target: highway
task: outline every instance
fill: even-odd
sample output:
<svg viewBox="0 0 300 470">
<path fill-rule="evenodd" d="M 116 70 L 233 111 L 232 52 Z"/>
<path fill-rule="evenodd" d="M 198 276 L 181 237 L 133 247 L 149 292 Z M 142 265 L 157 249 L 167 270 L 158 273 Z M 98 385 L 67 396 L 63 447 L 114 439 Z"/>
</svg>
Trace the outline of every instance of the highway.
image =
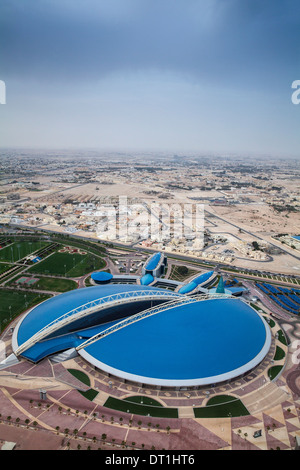
<svg viewBox="0 0 300 470">
<path fill-rule="evenodd" d="M 171 259 L 177 259 L 182 261 L 196 263 L 200 265 L 207 265 L 208 267 L 212 266 L 214 268 L 226 268 L 231 267 L 218 261 L 208 260 L 210 261 L 203 260 L 197 257 L 189 256 L 176 253 L 172 254 L 173 253 L 166 252 L 167 257 Z M 104 244 L 112 244 L 114 248 L 118 248 L 122 249 L 126 251 L 133 251 L 143 253 L 151 254 L 158 251 L 157 249 L 153 249 L 149 247 L 145 248 L 135 246 L 136 242 L 130 245 L 115 241 L 111 242 L 104 240 L 98 239 Z M 54 233 L 58 235 L 65 236 L 66 234 L 61 232 L 52 230 L 44 229 L 42 225 L 34 227 L 29 227 L 26 225 L 16 224 L 12 224 L 12 228 L 21 228 L 34 231 L 42 231 L 49 234 Z M 67 234 L 70 238 L 75 238 L 87 241 L 97 243 L 94 239 L 73 233 L 71 234 Z M 258 270 L 256 269 L 233 267 L 237 270 L 236 274 L 238 274 L 238 270 L 247 271 L 251 275 L 255 276 Z M 267 271 L 266 273 L 272 275 L 278 275 L 278 272 Z M 235 227 L 240 228 L 236 225 L 229 222 L 222 218 L 220 219 L 228 223 L 229 223 Z M 260 238 L 250 232 L 248 232 L 241 228 L 244 232 L 248 233 L 257 238 Z M 292 275 L 288 275 L 295 278 L 300 279 L 300 276 Z M 217 218 L 213 213 L 207 212 Z M 284 250 L 288 254 L 292 256 L 288 251 Z M 300 258 L 294 255 L 296 259 Z M 233 276 L 236 273 L 232 272 Z"/>
</svg>

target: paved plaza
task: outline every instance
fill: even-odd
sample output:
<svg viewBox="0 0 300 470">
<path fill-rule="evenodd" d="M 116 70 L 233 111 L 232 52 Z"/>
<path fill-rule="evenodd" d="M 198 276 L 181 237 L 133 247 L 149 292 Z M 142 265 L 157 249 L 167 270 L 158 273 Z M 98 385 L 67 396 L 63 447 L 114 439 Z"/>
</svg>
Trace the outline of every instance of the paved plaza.
<svg viewBox="0 0 300 470">
<path fill-rule="evenodd" d="M 278 341 L 276 331 L 278 327 L 277 322 L 272 329 L 272 343 L 270 351 L 262 363 L 250 373 L 225 385 L 195 390 L 169 390 L 145 388 L 123 382 L 94 369 L 80 357 L 60 363 L 52 363 L 48 358 L 35 365 L 23 359 L 17 365 L 0 370 L 0 446 L 6 441 L 16 442 L 15 449 L 121 449 L 130 448 L 152 450 L 247 450 L 294 449 L 296 436 L 300 436 L 300 367 L 291 361 L 292 352 L 285 348 L 286 355 L 282 374 L 274 381 L 270 381 L 267 373 L 268 367 L 274 363 L 274 355 Z M 130 414 L 110 409 L 104 406 L 109 395 L 123 400 L 131 396 L 151 396 L 163 406 L 178 409 L 178 418 L 157 418 Z M 194 418 L 194 407 L 204 407 L 210 398 L 219 394 L 239 398 L 249 411 L 249 415 L 240 417 L 212 418 Z M 75 369 L 81 371 L 89 377 L 89 387 L 73 376 L 67 369 Z M 80 394 L 91 388 L 97 390 L 97 396 L 91 401 Z M 7 330 L 2 338 L 9 353 L 11 333 Z M 300 334 L 296 323 L 290 331 L 295 339 Z M 40 390 L 46 391 L 46 396 L 41 400 Z M 260 437 L 253 437 L 258 430 Z"/>
</svg>

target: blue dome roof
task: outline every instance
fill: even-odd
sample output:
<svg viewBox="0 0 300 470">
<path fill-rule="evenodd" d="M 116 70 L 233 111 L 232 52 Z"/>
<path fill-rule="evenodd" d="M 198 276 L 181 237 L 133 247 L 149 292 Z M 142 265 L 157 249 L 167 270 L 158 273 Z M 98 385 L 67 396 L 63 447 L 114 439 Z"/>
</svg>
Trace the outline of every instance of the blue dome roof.
<svg viewBox="0 0 300 470">
<path fill-rule="evenodd" d="M 114 276 L 110 273 L 103 271 L 99 271 L 101 272 L 96 272 L 92 273 L 91 277 L 94 281 L 103 282 L 111 280 L 113 277 Z"/>
<path fill-rule="evenodd" d="M 143 285 L 147 285 L 151 284 L 154 280 L 154 277 L 150 274 L 149 273 L 145 275 L 140 279 L 141 284 Z"/>
</svg>

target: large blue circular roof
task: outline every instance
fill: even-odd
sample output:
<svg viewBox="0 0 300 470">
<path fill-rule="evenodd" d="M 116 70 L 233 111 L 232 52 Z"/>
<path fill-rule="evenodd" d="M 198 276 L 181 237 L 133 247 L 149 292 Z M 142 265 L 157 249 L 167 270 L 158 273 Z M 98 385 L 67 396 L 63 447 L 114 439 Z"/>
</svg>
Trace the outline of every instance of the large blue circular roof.
<svg viewBox="0 0 300 470">
<path fill-rule="evenodd" d="M 261 361 L 270 348 L 270 330 L 266 323 L 257 312 L 241 300 L 221 298 L 201 301 L 168 309 L 130 324 L 87 346 L 80 354 L 99 368 L 118 376 L 139 382 L 166 386 L 197 385 L 220 382 L 237 376 L 251 369 Z"/>
</svg>

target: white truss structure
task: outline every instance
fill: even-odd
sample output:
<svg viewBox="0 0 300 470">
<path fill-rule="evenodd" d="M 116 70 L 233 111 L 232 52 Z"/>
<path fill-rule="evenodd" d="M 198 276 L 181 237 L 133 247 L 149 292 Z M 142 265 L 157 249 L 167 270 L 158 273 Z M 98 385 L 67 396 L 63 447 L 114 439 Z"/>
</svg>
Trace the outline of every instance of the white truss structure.
<svg viewBox="0 0 300 470">
<path fill-rule="evenodd" d="M 207 300 L 230 298 L 231 299 L 237 299 L 230 294 L 202 294 L 191 297 L 181 295 L 181 298 L 170 301 L 158 306 L 153 307 L 138 313 L 122 320 L 116 324 L 95 335 L 87 340 L 76 348 L 77 352 L 78 351 L 89 346 L 95 342 L 131 324 L 141 320 L 148 317 L 169 309 L 176 308 L 182 305 L 186 305 L 197 302 Z"/>
<path fill-rule="evenodd" d="M 79 306 L 65 313 L 48 324 L 32 336 L 15 350 L 16 357 L 18 356 L 38 342 L 64 326 L 69 324 L 76 320 L 92 314 L 100 310 L 126 303 L 130 300 L 130 302 L 137 302 L 143 300 L 161 300 L 173 298 L 183 297 L 182 295 L 172 291 L 166 290 L 137 290 L 135 291 L 121 292 L 93 300 Z"/>
</svg>

